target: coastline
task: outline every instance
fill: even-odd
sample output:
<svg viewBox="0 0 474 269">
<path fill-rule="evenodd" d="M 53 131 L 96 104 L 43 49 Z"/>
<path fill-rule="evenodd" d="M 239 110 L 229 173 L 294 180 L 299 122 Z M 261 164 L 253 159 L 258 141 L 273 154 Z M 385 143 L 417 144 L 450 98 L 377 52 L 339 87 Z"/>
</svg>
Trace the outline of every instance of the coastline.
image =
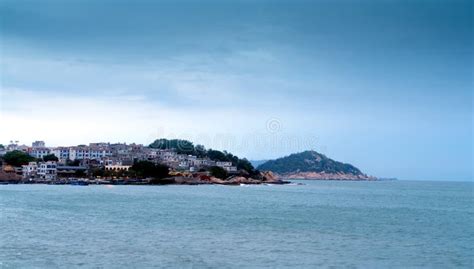
<svg viewBox="0 0 474 269">
<path fill-rule="evenodd" d="M 284 185 L 291 184 L 292 180 L 313 181 L 384 181 L 383 179 L 373 178 L 368 179 L 362 178 L 358 178 L 354 179 L 350 178 L 326 178 L 296 177 L 284 177 L 278 176 L 271 180 L 264 180 L 241 177 L 236 177 L 228 179 L 223 179 L 212 177 L 210 179 L 204 180 L 198 178 L 177 176 L 179 177 L 169 177 L 161 179 L 154 179 L 150 178 L 144 179 L 121 178 L 111 179 L 100 179 L 78 178 L 74 178 L 60 179 L 52 181 L 40 180 L 24 180 L 0 179 L 0 185 L 5 185 L 10 184 L 14 185 L 21 184 L 30 185 L 34 184 L 53 185 L 77 185 L 81 186 L 94 185 L 138 185 L 142 186 L 171 185 L 226 185 L 230 186 L 247 185 L 265 185 L 269 184 L 274 185 Z"/>
<path fill-rule="evenodd" d="M 288 180 L 296 179 L 303 180 L 327 180 L 350 181 L 374 181 L 379 180 L 378 178 L 364 174 L 340 173 L 313 172 L 292 172 L 294 173 L 274 174 L 275 178 L 280 178 Z"/>
<path fill-rule="evenodd" d="M 140 186 L 149 185 L 224 185 L 242 185 L 240 184 L 251 185 L 269 184 L 280 185 L 289 184 L 292 182 L 279 179 L 265 180 L 267 179 L 259 180 L 250 178 L 236 177 L 224 180 L 219 178 L 212 177 L 208 179 L 203 179 L 192 177 L 166 177 L 168 178 L 158 179 L 148 178 L 144 179 L 128 178 L 104 179 L 76 178 L 69 178 L 54 180 L 46 180 L 0 179 L 0 185 L 15 184 L 22 184 L 29 185 L 33 184 L 54 185 L 76 185 L 80 186 L 95 185 L 142 185 Z"/>
</svg>

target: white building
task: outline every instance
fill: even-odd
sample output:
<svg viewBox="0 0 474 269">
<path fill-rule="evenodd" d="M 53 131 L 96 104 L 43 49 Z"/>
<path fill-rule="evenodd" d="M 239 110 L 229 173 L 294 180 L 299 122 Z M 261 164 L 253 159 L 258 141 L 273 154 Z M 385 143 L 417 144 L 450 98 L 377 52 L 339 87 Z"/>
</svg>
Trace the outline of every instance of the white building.
<svg viewBox="0 0 474 269">
<path fill-rule="evenodd" d="M 158 158 L 158 154 L 159 150 L 155 149 L 153 149 L 145 148 L 144 150 L 147 156 L 147 158 L 151 159 L 155 159 Z"/>
<path fill-rule="evenodd" d="M 49 148 L 41 147 L 34 147 L 36 148 L 32 148 L 29 153 L 32 157 L 39 158 L 39 159 L 45 157 L 43 156 L 48 155 L 50 154 L 50 150 Z"/>
<path fill-rule="evenodd" d="M 157 152 L 158 157 L 163 160 L 166 161 L 179 161 L 178 156 L 178 155 L 175 151 L 167 150 L 161 150 Z"/>
<path fill-rule="evenodd" d="M 57 176 L 57 166 L 56 162 L 48 161 L 49 162 L 40 163 L 40 164 L 37 170 L 37 174 L 41 179 L 50 180 L 55 180 Z"/>
<path fill-rule="evenodd" d="M 204 159 L 202 162 L 202 165 L 205 166 L 216 166 L 216 162 L 211 160 Z"/>
<path fill-rule="evenodd" d="M 187 169 L 189 168 L 189 164 L 188 161 L 184 160 L 183 160 L 179 162 L 178 167 L 182 169 Z"/>
<path fill-rule="evenodd" d="M 83 147 L 74 147 L 70 148 L 69 155 L 69 159 L 72 160 L 99 160 L 103 158 L 112 156 L 112 150 L 111 150 L 107 148 L 93 148 L 85 146 Z"/>
<path fill-rule="evenodd" d="M 218 166 L 224 169 L 228 172 L 234 173 L 232 172 L 237 172 L 237 167 L 233 166 L 232 167 L 232 162 L 216 162 L 216 166 Z"/>
<path fill-rule="evenodd" d="M 224 162 L 218 161 L 217 163 L 216 161 L 216 166 L 223 167 L 221 168 L 228 167 L 232 166 L 232 162 Z"/>
<path fill-rule="evenodd" d="M 51 150 L 51 153 L 55 155 L 60 161 L 64 161 L 70 159 L 70 149 L 66 147 L 59 147 Z"/>
<path fill-rule="evenodd" d="M 6 152 L 13 151 L 17 150 L 25 152 L 28 152 L 28 146 L 24 145 L 20 145 L 16 142 L 19 142 L 17 141 L 16 140 L 14 144 L 12 140 L 10 144 L 6 146 Z"/>
<path fill-rule="evenodd" d="M 29 162 L 28 165 L 22 165 L 22 175 L 24 179 L 31 178 L 32 178 L 36 177 L 38 168 L 38 166 L 36 162 Z"/>
<path fill-rule="evenodd" d="M 195 159 L 191 159 L 190 162 L 191 163 L 190 165 L 197 167 L 210 166 L 214 166 L 215 164 L 215 162 L 205 159 L 197 158 L 193 158 Z"/>
<path fill-rule="evenodd" d="M 90 159 L 101 159 L 103 158 L 112 156 L 112 152 L 110 149 L 106 148 L 93 148 L 93 147 L 89 149 L 90 155 Z"/>
<path fill-rule="evenodd" d="M 236 172 L 237 172 L 237 167 L 233 166 L 225 166 L 227 167 L 223 167 L 226 171 L 231 173 Z"/>
<path fill-rule="evenodd" d="M 89 157 L 88 147 L 71 147 L 70 149 L 69 156 L 70 160 L 74 160 L 79 159 L 77 160 L 88 159 Z"/>
</svg>

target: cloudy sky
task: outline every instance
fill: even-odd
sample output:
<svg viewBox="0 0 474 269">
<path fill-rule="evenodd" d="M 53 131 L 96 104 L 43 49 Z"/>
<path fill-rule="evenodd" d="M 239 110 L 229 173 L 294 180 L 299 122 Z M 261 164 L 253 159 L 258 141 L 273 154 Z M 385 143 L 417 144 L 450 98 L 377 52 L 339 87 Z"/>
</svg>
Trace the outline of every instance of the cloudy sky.
<svg viewBox="0 0 474 269">
<path fill-rule="evenodd" d="M 405 179 L 441 180 L 472 180 L 473 170 L 473 41 L 473 1 L 446 0 L 274 1 L 42 1 L 1 0 L 0 5 L 1 35 L 0 72 L 0 144 L 15 140 L 28 144 L 35 140 L 45 140 L 49 146 L 72 145 L 97 141 L 149 143 L 159 137 L 181 137 L 219 149 L 226 149 L 250 159 L 267 159 L 307 149 L 315 149 L 337 160 L 352 163 L 368 174 Z"/>
</svg>

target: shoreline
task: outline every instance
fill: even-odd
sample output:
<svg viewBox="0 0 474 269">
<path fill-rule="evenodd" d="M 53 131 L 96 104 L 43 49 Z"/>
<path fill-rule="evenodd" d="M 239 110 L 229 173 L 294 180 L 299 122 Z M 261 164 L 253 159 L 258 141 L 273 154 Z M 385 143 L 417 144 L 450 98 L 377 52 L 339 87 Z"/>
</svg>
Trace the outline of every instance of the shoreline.
<svg viewBox="0 0 474 269">
<path fill-rule="evenodd" d="M 78 178 L 52 181 L 38 180 L 4 180 L 0 179 L 0 185 L 34 185 L 38 184 L 47 185 L 74 185 L 78 186 L 97 185 L 135 185 L 144 186 L 167 185 L 227 185 L 231 186 L 244 185 L 261 185 L 265 184 L 280 185 L 284 185 L 292 183 L 291 181 L 281 180 L 273 180 L 269 181 L 249 179 L 242 180 L 242 178 L 226 180 L 215 178 L 208 180 L 201 180 L 193 178 L 178 178 L 150 179 L 127 179 L 101 180 L 82 178 Z"/>
<path fill-rule="evenodd" d="M 176 185 L 226 185 L 230 186 L 247 185 L 286 185 L 294 183 L 292 180 L 307 181 L 334 181 L 361 182 L 386 181 L 388 180 L 370 179 L 337 179 L 331 178 L 327 179 L 319 178 L 291 178 L 268 180 L 258 180 L 250 178 L 233 178 L 228 180 L 224 180 L 217 178 L 213 178 L 209 180 L 202 180 L 194 178 L 174 177 L 173 178 L 153 179 L 98 179 L 76 178 L 64 179 L 52 181 L 38 180 L 22 180 L 0 179 L 0 185 L 35 185 L 39 184 L 46 185 L 69 185 L 76 186 L 99 185 L 126 185 L 149 186 Z"/>
</svg>

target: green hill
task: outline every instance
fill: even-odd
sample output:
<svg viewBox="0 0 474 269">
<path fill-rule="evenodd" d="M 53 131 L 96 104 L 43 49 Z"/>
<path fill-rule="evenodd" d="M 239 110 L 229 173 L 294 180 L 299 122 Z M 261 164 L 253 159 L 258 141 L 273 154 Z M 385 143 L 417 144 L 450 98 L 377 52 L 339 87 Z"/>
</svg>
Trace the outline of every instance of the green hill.
<svg viewBox="0 0 474 269">
<path fill-rule="evenodd" d="M 304 172 L 331 173 L 340 173 L 358 175 L 363 175 L 363 173 L 357 168 L 352 165 L 335 161 L 315 151 L 304 151 L 304 152 L 292 154 L 288 156 L 273 160 L 268 161 L 258 166 L 257 169 L 263 171 L 271 171 L 280 174 L 284 174 Z"/>
</svg>

